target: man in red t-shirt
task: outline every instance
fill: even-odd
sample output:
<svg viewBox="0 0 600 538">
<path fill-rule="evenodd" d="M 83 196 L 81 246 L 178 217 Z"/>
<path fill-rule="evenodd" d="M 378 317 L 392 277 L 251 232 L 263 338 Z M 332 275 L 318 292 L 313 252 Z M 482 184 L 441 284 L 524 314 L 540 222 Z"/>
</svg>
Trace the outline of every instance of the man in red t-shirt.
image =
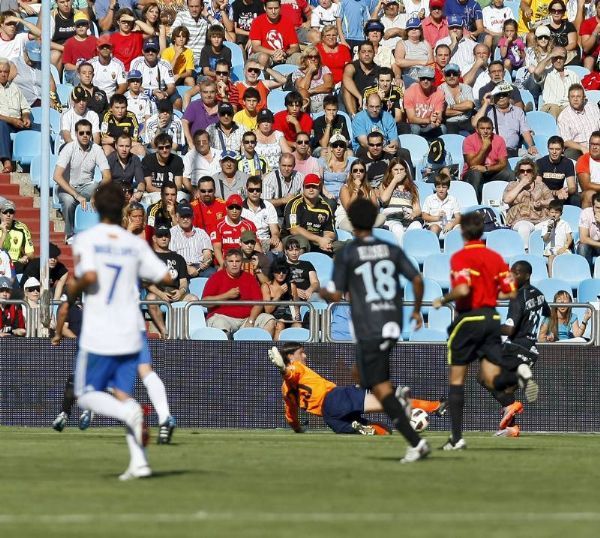
<svg viewBox="0 0 600 538">
<path fill-rule="evenodd" d="M 226 217 L 217 225 L 215 237 L 212 241 L 216 260 L 220 267 L 223 267 L 224 262 L 224 258 L 228 251 L 234 248 L 239 249 L 241 236 L 244 231 L 250 230 L 256 233 L 256 227 L 252 221 L 241 217 L 243 205 L 243 200 L 241 196 L 237 194 L 230 195 L 226 202 Z M 257 245 L 257 250 L 260 250 L 260 245 Z"/>
<path fill-rule="evenodd" d="M 115 19 L 119 30 L 110 35 L 110 40 L 113 46 L 114 57 L 122 61 L 126 71 L 129 71 L 130 63 L 133 59 L 142 55 L 143 43 L 145 35 L 150 36 L 154 36 L 154 29 L 148 24 L 136 19 L 132 10 L 128 8 L 121 8 L 115 15 Z"/>
<path fill-rule="evenodd" d="M 600 42 L 599 38 L 600 34 L 600 5 L 600 0 L 595 0 L 596 10 L 596 15 L 582 22 L 580 28 L 579 33 L 583 50 L 583 65 L 591 71 L 594 71 L 596 62 L 600 53 Z"/>
<path fill-rule="evenodd" d="M 254 19 L 251 25 L 249 35 L 254 53 L 259 53 L 258 61 L 265 67 L 268 63 L 270 58 L 273 64 L 298 64 L 300 57 L 300 50 L 298 40 L 294 26 L 281 15 L 282 10 L 280 0 L 266 0 L 265 5 L 265 13 Z"/>
<path fill-rule="evenodd" d="M 303 99 L 300 93 L 296 91 L 290 91 L 285 98 L 285 105 L 287 110 L 278 112 L 274 116 L 274 123 L 273 128 L 283 133 L 286 140 L 292 149 L 295 150 L 295 144 L 298 133 L 302 132 L 307 133 L 311 133 L 313 125 L 313 121 L 310 115 L 302 111 Z"/>
<path fill-rule="evenodd" d="M 217 225 L 225 218 L 226 212 L 226 205 L 224 200 L 215 197 L 215 186 L 214 179 L 209 176 L 204 176 L 199 179 L 197 190 L 197 198 L 190 203 L 193 211 L 193 226 L 205 230 L 213 242 L 216 237 L 216 233 Z"/>
<path fill-rule="evenodd" d="M 461 217 L 461 230 L 465 244 L 463 249 L 453 255 L 451 259 L 451 290 L 443 296 L 433 301 L 433 307 L 438 308 L 454 300 L 457 314 L 449 329 L 448 348 L 449 382 L 448 398 L 452 428 L 452 436 L 444 446 L 444 450 L 461 450 L 467 447 L 462 436 L 462 418 L 464 403 L 464 384 L 470 362 L 480 360 L 479 380 L 495 397 L 519 386 L 524 387 L 527 400 L 532 402 L 537 398 L 538 386 L 531 378 L 531 369 L 525 362 L 514 372 L 504 367 L 502 348 L 500 316 L 495 308 L 498 299 L 504 300 L 516 297 L 516 285 L 507 265 L 499 254 L 487 248 L 481 238 L 483 234 L 483 216 L 477 212 L 470 212 Z"/>
<path fill-rule="evenodd" d="M 244 327 L 257 327 L 265 329 L 273 336 L 276 323 L 275 318 L 271 315 L 263 312 L 264 306 L 237 305 L 227 304 L 227 301 L 259 301 L 263 299 L 259 283 L 255 277 L 242 270 L 242 253 L 237 247 L 229 250 L 225 256 L 224 268 L 211 276 L 206 283 L 203 293 L 202 300 L 224 301 L 219 306 L 210 307 L 207 316 L 207 326 L 220 329 L 230 334 Z"/>
</svg>

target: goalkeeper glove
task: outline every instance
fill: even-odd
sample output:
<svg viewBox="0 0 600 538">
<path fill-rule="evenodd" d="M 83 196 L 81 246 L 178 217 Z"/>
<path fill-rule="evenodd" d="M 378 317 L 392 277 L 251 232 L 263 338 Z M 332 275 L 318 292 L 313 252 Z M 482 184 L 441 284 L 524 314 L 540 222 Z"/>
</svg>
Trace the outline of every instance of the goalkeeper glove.
<svg viewBox="0 0 600 538">
<path fill-rule="evenodd" d="M 285 369 L 285 364 L 283 359 L 279 351 L 276 347 L 272 347 L 268 352 L 268 355 L 272 363 L 283 372 Z"/>
</svg>

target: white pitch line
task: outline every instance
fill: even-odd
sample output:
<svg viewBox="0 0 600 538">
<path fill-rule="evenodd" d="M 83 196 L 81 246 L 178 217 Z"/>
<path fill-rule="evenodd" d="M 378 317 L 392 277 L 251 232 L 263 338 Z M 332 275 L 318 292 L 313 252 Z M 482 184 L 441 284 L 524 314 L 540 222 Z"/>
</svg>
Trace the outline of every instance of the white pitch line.
<svg viewBox="0 0 600 538">
<path fill-rule="evenodd" d="M 143 513 L 63 514 L 42 515 L 38 514 L 24 514 L 18 515 L 0 514 L 0 525 L 17 524 L 54 524 L 71 525 L 110 522 L 127 523 L 171 523 L 244 521 L 250 523 L 344 523 L 353 522 L 388 523 L 418 521 L 427 521 L 439 523 L 489 522 L 530 523 L 553 521 L 558 522 L 600 522 L 600 512 L 573 512 L 551 513 L 526 512 L 520 513 L 456 513 L 368 513 L 347 513 L 325 512 L 321 513 L 257 512 L 213 512 L 200 511 L 192 513 L 165 513 L 147 514 Z"/>
</svg>

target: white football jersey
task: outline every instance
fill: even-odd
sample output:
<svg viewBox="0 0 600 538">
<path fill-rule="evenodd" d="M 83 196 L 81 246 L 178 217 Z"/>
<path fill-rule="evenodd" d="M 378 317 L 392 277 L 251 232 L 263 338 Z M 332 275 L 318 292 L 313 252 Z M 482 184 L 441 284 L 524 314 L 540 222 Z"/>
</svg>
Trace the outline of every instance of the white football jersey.
<svg viewBox="0 0 600 538">
<path fill-rule="evenodd" d="M 143 279 L 158 283 L 168 272 L 166 265 L 157 257 L 146 242 L 128 232 L 119 226 L 101 223 L 86 231 L 76 235 L 73 246 L 75 261 L 75 275 L 80 277 L 87 272 L 97 273 L 98 284 L 95 290 L 91 290 L 86 294 L 82 327 L 79 344 L 80 348 L 86 351 L 102 355 L 122 355 L 138 352 L 142 346 L 141 331 L 145 328 L 139 305 L 138 279 Z"/>
</svg>

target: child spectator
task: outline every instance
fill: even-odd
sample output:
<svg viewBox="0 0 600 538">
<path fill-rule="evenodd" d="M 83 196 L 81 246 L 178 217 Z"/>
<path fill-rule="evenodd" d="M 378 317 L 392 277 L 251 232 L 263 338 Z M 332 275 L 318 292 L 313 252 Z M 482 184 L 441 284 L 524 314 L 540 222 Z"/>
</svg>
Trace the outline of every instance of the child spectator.
<svg viewBox="0 0 600 538">
<path fill-rule="evenodd" d="M 512 19 L 513 15 L 512 9 L 504 5 L 504 0 L 492 0 L 491 4 L 483 8 L 482 12 L 484 29 L 485 29 L 486 35 L 484 42 L 490 49 L 493 52 L 504 33 L 504 25 L 505 21 Z"/>
<path fill-rule="evenodd" d="M 460 223 L 460 205 L 457 199 L 448 193 L 451 179 L 449 175 L 440 173 L 435 177 L 435 193 L 427 197 L 423 205 L 422 212 L 422 217 L 426 227 L 437 235 L 443 237 Z"/>
<path fill-rule="evenodd" d="M 176 85 L 183 85 L 192 86 L 195 84 L 194 73 L 194 58 L 193 51 L 187 46 L 190 36 L 189 30 L 184 26 L 179 26 L 172 31 L 172 45 L 164 49 L 161 54 L 161 58 L 169 63 L 172 69 L 175 82 Z"/>
<path fill-rule="evenodd" d="M 62 59 L 64 72 L 63 74 L 65 83 L 76 85 L 78 84 L 77 67 L 80 62 L 89 60 L 96 55 L 96 49 L 97 37 L 88 34 L 90 24 L 88 16 L 84 11 L 79 11 L 74 14 L 75 35 L 66 40 L 64 46 Z"/>
<path fill-rule="evenodd" d="M 563 205 L 560 200 L 554 199 L 549 202 L 548 207 L 548 215 L 549 219 L 540 224 L 541 231 L 544 244 L 544 255 L 547 259 L 549 276 L 552 277 L 552 266 L 554 258 L 559 255 L 569 253 L 573 244 L 572 230 L 568 222 L 562 218 L 563 209 Z"/>
<path fill-rule="evenodd" d="M 222 26 L 216 24 L 209 27 L 207 34 L 207 41 L 201 52 L 200 59 L 200 66 L 203 75 L 216 78 L 216 65 L 218 60 L 226 60 L 230 66 L 232 63 L 232 57 L 231 50 L 224 46 L 225 32 Z"/>
<path fill-rule="evenodd" d="M 136 116 L 139 126 L 140 132 L 142 131 L 148 118 L 156 112 L 156 104 L 142 88 L 142 73 L 138 70 L 131 70 L 127 75 L 128 90 L 124 95 L 127 99 L 127 111 L 132 113 Z"/>
<path fill-rule="evenodd" d="M 296 285 L 291 279 L 289 266 L 284 260 L 276 259 L 271 268 L 272 277 L 270 282 L 262 285 L 263 300 L 274 301 L 298 301 L 298 294 Z M 279 305 L 277 306 L 265 306 L 265 312 L 272 315 L 276 320 L 276 324 L 273 339 L 277 341 L 281 332 L 286 326 L 297 327 L 302 327 L 299 308 L 296 306 L 287 306 Z"/>
<path fill-rule="evenodd" d="M 500 56 L 503 61 L 505 69 L 510 72 L 523 66 L 525 59 L 525 45 L 522 39 L 518 36 L 517 31 L 518 23 L 513 19 L 507 19 L 503 25 L 503 36 L 498 40 L 498 45 L 500 49 Z"/>
<path fill-rule="evenodd" d="M 257 127 L 257 119 L 259 107 L 258 106 L 261 100 L 260 94 L 257 89 L 250 87 L 244 91 L 241 104 L 243 108 L 236 113 L 233 118 L 234 122 L 249 131 L 255 130 Z"/>
</svg>

